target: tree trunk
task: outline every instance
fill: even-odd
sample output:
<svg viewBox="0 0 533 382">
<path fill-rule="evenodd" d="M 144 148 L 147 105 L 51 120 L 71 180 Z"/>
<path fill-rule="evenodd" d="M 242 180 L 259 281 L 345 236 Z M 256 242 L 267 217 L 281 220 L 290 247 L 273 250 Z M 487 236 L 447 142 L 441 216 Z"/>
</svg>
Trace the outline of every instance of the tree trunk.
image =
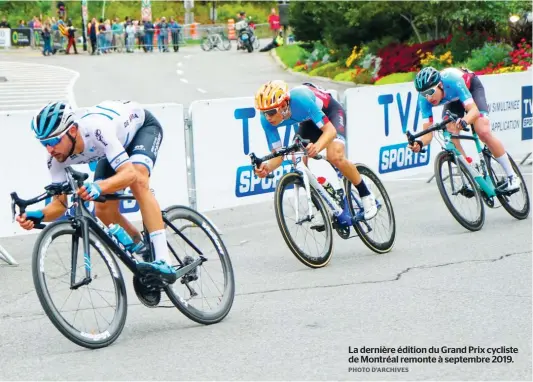
<svg viewBox="0 0 533 382">
<path fill-rule="evenodd" d="M 414 23 L 412 19 L 408 17 L 403 14 L 400 14 L 401 18 L 402 17 L 409 22 L 413 30 L 416 35 L 419 42 L 420 43 L 422 43 L 422 40 L 419 32 Z"/>
</svg>

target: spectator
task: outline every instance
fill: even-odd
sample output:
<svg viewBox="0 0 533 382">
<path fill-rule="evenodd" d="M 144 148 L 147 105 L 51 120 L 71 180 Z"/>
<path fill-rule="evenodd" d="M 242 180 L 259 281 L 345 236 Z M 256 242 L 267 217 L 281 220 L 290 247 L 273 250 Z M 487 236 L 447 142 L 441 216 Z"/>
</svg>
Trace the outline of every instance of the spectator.
<svg viewBox="0 0 533 382">
<path fill-rule="evenodd" d="M 46 56 L 54 53 L 53 49 L 52 51 L 51 36 L 51 27 L 50 22 L 46 22 L 44 26 L 44 28 L 41 33 L 42 35 L 44 44 L 43 49 L 43 55 Z"/>
<path fill-rule="evenodd" d="M 177 52 L 179 49 L 179 36 L 181 27 L 178 23 L 173 17 L 172 19 L 171 17 L 169 26 L 171 31 L 172 41 L 174 52 Z"/>
<path fill-rule="evenodd" d="M 259 52 L 266 52 L 278 47 L 283 45 L 283 36 L 282 38 L 283 33 L 281 32 L 279 32 L 279 33 L 271 42 L 261 49 L 260 48 Z"/>
<path fill-rule="evenodd" d="M 93 18 L 90 25 L 89 30 L 89 35 L 91 43 L 92 50 L 91 55 L 93 55 L 97 53 L 97 33 L 96 18 Z"/>
<path fill-rule="evenodd" d="M 21 19 L 19 22 L 20 26 L 19 24 L 19 28 L 27 28 L 26 24 L 25 26 L 25 21 Z"/>
<path fill-rule="evenodd" d="M 7 21 L 5 15 L 4 17 L 3 15 L 2 20 L 0 23 L 0 28 L 10 28 L 10 24 Z"/>
<path fill-rule="evenodd" d="M 153 47 L 154 29 L 154 25 L 150 20 L 146 19 L 144 22 L 145 40 L 146 51 L 149 52 L 153 52 Z"/>
<path fill-rule="evenodd" d="M 97 28 L 98 30 L 98 52 L 104 53 L 108 53 L 106 51 L 106 46 L 105 33 L 106 29 L 103 18 L 100 18 L 100 20 Z"/>
<path fill-rule="evenodd" d="M 106 53 L 110 53 L 111 51 L 113 34 L 112 32 L 110 20 L 108 19 L 107 18 L 104 24 L 105 26 L 105 39 L 104 37 L 105 43 L 105 49 Z"/>
<path fill-rule="evenodd" d="M 278 36 L 280 29 L 280 20 L 279 15 L 276 14 L 276 10 L 277 9 L 273 8 L 271 10 L 271 14 L 269 15 L 268 22 L 270 25 L 271 32 L 274 39 Z"/>
<path fill-rule="evenodd" d="M 135 28 L 133 24 L 129 23 L 126 27 L 126 50 L 129 54 L 134 52 L 135 34 Z"/>
<path fill-rule="evenodd" d="M 114 21 L 112 28 L 113 33 L 115 42 L 115 47 L 118 52 L 122 53 L 124 48 L 124 33 L 125 29 L 123 24 L 119 22 L 118 16 Z"/>
<path fill-rule="evenodd" d="M 161 19 L 160 28 L 160 33 L 162 46 L 162 50 L 163 52 L 167 52 L 169 51 L 168 46 L 168 38 L 169 26 L 166 20 L 166 17 L 163 16 Z"/>
<path fill-rule="evenodd" d="M 71 18 L 69 19 L 67 23 L 68 27 L 67 31 L 68 35 L 68 44 L 66 50 L 66 54 L 70 54 L 70 50 L 71 46 L 73 46 L 75 55 L 76 54 L 78 54 L 75 38 L 75 33 L 76 29 L 73 27 Z"/>
</svg>

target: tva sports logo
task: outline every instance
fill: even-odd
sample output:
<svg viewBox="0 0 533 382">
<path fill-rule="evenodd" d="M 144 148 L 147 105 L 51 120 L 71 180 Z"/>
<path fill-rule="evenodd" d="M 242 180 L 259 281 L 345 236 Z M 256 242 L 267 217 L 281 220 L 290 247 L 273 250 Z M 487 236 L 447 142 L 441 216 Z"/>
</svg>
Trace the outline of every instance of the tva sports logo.
<svg viewBox="0 0 533 382">
<path fill-rule="evenodd" d="M 379 173 L 386 173 L 408 169 L 428 165 L 430 158 L 430 147 L 428 146 L 425 153 L 415 153 L 408 149 L 408 144 L 405 134 L 408 129 L 408 124 L 410 113 L 415 112 L 412 132 L 416 132 L 420 115 L 420 111 L 417 96 L 412 97 L 412 93 L 407 91 L 407 98 L 404 104 L 404 99 L 400 93 L 396 93 L 395 97 L 391 94 L 383 94 L 377 97 L 377 101 L 379 105 L 383 105 L 384 115 L 384 128 L 385 138 L 391 134 L 390 128 L 391 124 L 391 120 L 395 120 L 397 110 L 401 125 L 401 129 L 403 136 L 402 143 L 395 144 L 381 147 L 379 155 Z M 397 131 L 394 135 L 398 135 Z"/>
<path fill-rule="evenodd" d="M 136 200 L 122 200 L 119 205 L 119 209 L 122 214 L 133 213 L 140 211 L 140 208 Z M 69 216 L 73 215 L 74 211 L 74 207 L 72 206 L 65 211 L 64 215 L 56 220 L 65 220 Z M 93 174 L 96 168 L 97 162 L 90 162 L 88 166 Z M 86 205 L 93 216 L 95 215 L 94 208 L 94 203 L 90 203 Z M 45 205 L 47 205 L 51 202 L 52 198 L 46 198 L 45 201 Z M 131 195 L 132 193 L 128 187 L 125 191 L 125 194 Z M 73 201 L 73 197 L 72 194 L 69 198 L 69 204 L 71 205 Z"/>
<path fill-rule="evenodd" d="M 522 102 L 521 106 L 522 134 L 522 140 L 532 140 L 533 122 L 532 124 L 533 119 L 532 108 L 533 104 L 532 99 L 533 99 L 532 90 L 532 85 L 528 86 L 522 86 Z"/>
<path fill-rule="evenodd" d="M 250 164 L 241 166 L 236 169 L 235 195 L 238 197 L 244 197 L 272 192 L 274 192 L 278 181 L 282 176 L 291 170 L 291 161 L 284 161 L 280 167 L 273 172 L 274 178 L 260 178 L 255 175 L 253 168 Z M 235 120 L 242 120 L 242 132 L 243 154 L 247 155 L 251 152 L 250 147 L 250 120 L 256 117 L 256 110 L 253 108 L 239 108 L 234 111 Z M 285 123 L 278 127 L 282 141 L 283 146 L 287 146 L 297 130 L 298 124 L 293 125 Z M 263 137 L 262 144 L 252 150 L 259 156 L 263 156 L 269 154 L 268 144 L 265 135 L 260 127 Z M 243 158 L 243 162 L 248 159 Z"/>
</svg>

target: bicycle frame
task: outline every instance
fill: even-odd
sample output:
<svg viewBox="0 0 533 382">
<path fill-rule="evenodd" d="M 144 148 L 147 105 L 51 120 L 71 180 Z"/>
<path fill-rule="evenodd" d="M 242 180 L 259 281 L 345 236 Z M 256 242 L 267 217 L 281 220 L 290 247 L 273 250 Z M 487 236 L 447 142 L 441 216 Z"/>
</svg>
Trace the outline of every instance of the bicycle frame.
<svg viewBox="0 0 533 382">
<path fill-rule="evenodd" d="M 294 157 L 293 170 L 301 175 L 303 179 L 307 198 L 309 215 L 303 221 L 310 221 L 311 217 L 312 205 L 310 186 L 311 185 L 327 203 L 329 210 L 338 220 L 340 226 L 345 227 L 352 225 L 352 216 L 349 210 L 346 194 L 344 191 L 343 195 L 343 207 L 342 209 L 318 181 L 314 174 L 311 171 L 303 162 L 303 158 L 306 154 L 301 151 L 294 153 Z M 298 210 L 299 200 L 298 188 L 296 188 L 295 207 L 296 205 L 296 222 L 299 222 Z M 295 187 L 299 187 L 297 184 Z"/>
<path fill-rule="evenodd" d="M 478 184 L 479 186 L 488 197 L 492 197 L 496 196 L 496 189 L 487 171 L 482 147 L 478 136 L 474 129 L 472 136 L 464 136 L 451 133 L 444 129 L 443 134 L 445 143 L 443 148 L 447 151 L 452 153 L 454 157 L 456 165 L 458 165 L 457 160 L 462 163 Z M 452 141 L 452 138 L 474 141 L 478 155 L 479 155 L 483 174 L 480 173 L 476 168 L 469 164 L 461 154 Z M 465 181 L 461 172 L 460 175 L 464 185 Z M 454 187 L 452 182 L 452 192 Z M 451 176 L 451 167 L 450 170 L 449 168 Z"/>
</svg>

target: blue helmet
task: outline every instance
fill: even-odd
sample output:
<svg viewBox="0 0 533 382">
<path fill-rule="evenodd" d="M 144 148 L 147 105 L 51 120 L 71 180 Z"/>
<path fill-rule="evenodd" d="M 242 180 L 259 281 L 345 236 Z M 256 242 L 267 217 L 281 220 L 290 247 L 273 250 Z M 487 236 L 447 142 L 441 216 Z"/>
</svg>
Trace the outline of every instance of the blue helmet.
<svg viewBox="0 0 533 382">
<path fill-rule="evenodd" d="M 36 137 L 38 139 L 42 140 L 59 134 L 66 130 L 74 121 L 74 112 L 71 106 L 65 102 L 57 101 L 59 102 L 51 102 L 46 105 L 36 114 L 32 120 L 31 125 L 32 130 Z"/>
<path fill-rule="evenodd" d="M 440 72 L 436 69 L 432 67 L 425 67 L 417 73 L 414 81 L 416 90 L 419 92 L 424 91 L 436 85 L 441 81 L 441 77 Z"/>
</svg>

